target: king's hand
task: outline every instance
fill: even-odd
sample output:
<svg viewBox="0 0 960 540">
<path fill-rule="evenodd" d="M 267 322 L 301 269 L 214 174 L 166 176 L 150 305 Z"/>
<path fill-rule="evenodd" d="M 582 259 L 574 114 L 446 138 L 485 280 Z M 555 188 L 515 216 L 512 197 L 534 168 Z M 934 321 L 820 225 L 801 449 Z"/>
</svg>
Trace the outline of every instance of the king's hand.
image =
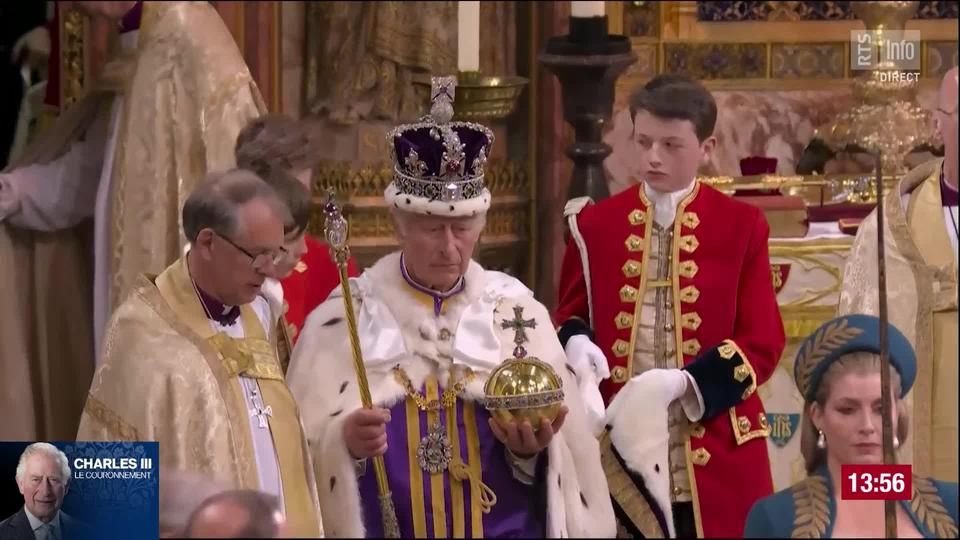
<svg viewBox="0 0 960 540">
<path fill-rule="evenodd" d="M 525 420 L 518 423 L 515 418 L 509 422 L 505 422 L 494 416 L 489 419 L 490 426 L 496 438 L 503 444 L 516 456 L 522 459 L 527 459 L 536 455 L 548 446 L 557 432 L 561 429 L 568 411 L 567 406 L 562 406 L 556 418 L 552 422 L 542 417 L 540 427 L 535 433 L 529 421 Z"/>
<path fill-rule="evenodd" d="M 359 408 L 351 413 L 345 420 L 343 427 L 343 436 L 349 452 L 354 459 L 361 459 L 384 455 L 387 449 L 386 423 L 390 421 L 390 410 L 379 408 Z"/>
</svg>

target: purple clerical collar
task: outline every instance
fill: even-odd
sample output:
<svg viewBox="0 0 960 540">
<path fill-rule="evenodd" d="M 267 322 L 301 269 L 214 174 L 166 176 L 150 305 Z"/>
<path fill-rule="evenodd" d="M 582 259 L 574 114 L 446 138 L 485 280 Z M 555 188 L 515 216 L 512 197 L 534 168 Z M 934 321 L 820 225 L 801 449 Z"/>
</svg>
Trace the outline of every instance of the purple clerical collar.
<svg viewBox="0 0 960 540">
<path fill-rule="evenodd" d="M 240 314 L 240 308 L 237 306 L 227 306 L 202 289 L 198 285 L 197 291 L 201 301 L 204 305 L 206 314 L 214 321 L 223 326 L 232 326 Z"/>
<path fill-rule="evenodd" d="M 941 186 L 941 198 L 943 206 L 958 206 L 958 200 L 960 200 L 960 194 L 958 190 L 949 185 L 946 181 L 943 168 L 941 168 L 940 180 Z"/>
<path fill-rule="evenodd" d="M 462 292 L 465 287 L 465 280 L 462 275 L 455 286 L 446 292 L 437 291 L 421 285 L 414 280 L 409 274 L 405 266 L 404 256 L 401 252 L 400 261 L 400 271 L 407 284 L 416 290 L 432 297 L 434 301 L 434 306 L 435 318 L 441 314 L 443 302 L 453 296 Z"/>
<path fill-rule="evenodd" d="M 119 30 L 121 34 L 140 29 L 140 27 L 143 9 L 143 1 L 137 1 L 133 7 L 121 18 L 119 25 Z"/>
</svg>

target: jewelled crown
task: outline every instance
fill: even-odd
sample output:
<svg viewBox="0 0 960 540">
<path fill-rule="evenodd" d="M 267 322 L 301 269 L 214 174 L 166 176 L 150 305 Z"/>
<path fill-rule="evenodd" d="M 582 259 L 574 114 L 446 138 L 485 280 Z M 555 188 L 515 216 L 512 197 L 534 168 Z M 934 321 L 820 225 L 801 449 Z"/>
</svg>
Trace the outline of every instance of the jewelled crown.
<svg viewBox="0 0 960 540">
<path fill-rule="evenodd" d="M 491 195 L 484 183 L 484 170 L 495 137 L 491 130 L 477 123 L 463 122 L 452 122 L 456 77 L 450 76 L 431 78 L 431 113 L 415 123 L 397 126 L 387 134 L 387 141 L 394 167 L 394 177 L 384 193 L 388 204 L 405 211 L 430 215 L 457 217 L 475 215 L 486 211 L 490 207 Z"/>
</svg>

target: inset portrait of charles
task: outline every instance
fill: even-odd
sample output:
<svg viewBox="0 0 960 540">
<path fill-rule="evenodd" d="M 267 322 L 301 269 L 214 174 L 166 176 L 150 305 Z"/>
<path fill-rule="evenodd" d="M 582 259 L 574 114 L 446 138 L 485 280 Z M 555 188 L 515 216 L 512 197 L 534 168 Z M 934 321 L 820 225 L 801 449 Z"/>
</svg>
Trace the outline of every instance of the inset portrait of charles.
<svg viewBox="0 0 960 540">
<path fill-rule="evenodd" d="M 72 474 L 66 455 L 54 445 L 43 442 L 37 442 L 28 446 L 21 455 L 17 466 L 15 480 L 24 500 L 24 505 L 19 511 L 0 522 L 0 540 L 70 540 L 84 536 L 87 531 L 86 525 L 61 510 L 65 496 L 68 491 Z"/>
</svg>

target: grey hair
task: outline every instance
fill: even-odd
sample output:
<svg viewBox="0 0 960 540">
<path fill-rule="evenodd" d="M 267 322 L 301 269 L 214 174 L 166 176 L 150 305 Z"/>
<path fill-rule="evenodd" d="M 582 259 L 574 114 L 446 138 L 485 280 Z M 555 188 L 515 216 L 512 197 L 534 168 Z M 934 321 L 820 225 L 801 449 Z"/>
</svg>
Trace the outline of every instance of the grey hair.
<svg viewBox="0 0 960 540">
<path fill-rule="evenodd" d="M 63 483 L 69 483 L 72 472 L 69 465 L 69 461 L 64 452 L 52 444 L 44 442 L 37 442 L 28 446 L 21 455 L 18 464 L 16 471 L 16 478 L 18 482 L 23 480 L 26 470 L 26 462 L 31 456 L 39 454 L 46 454 L 56 460 L 61 472 Z"/>
<path fill-rule="evenodd" d="M 407 225 L 409 220 L 421 216 L 418 214 L 409 212 L 395 208 L 390 208 L 392 219 L 396 233 L 401 236 L 406 234 Z M 477 223 L 478 233 L 482 231 L 486 224 L 486 211 L 472 216 L 466 217 L 466 219 L 472 219 Z M 464 217 L 458 218 L 448 218 L 451 219 L 464 219 Z M 435 216 L 439 218 L 444 216 Z"/>
<path fill-rule="evenodd" d="M 844 355 L 830 365 L 824 373 L 812 402 L 805 402 L 801 428 L 801 454 L 804 459 L 807 472 L 812 473 L 826 461 L 826 451 L 817 447 L 819 433 L 812 420 L 811 407 L 815 403 L 822 409 L 828 400 L 833 385 L 841 376 L 852 373 L 858 374 L 879 373 L 879 355 L 869 352 L 857 352 Z M 896 435 L 902 445 L 906 441 L 909 433 L 909 418 L 902 398 L 897 398 L 894 404 L 897 414 L 898 423 Z M 901 392 L 901 378 L 896 369 L 891 369 L 890 384 L 895 396 L 899 396 Z"/>
<path fill-rule="evenodd" d="M 232 504 L 245 510 L 247 514 L 246 524 L 237 532 L 238 537 L 257 538 L 271 538 L 276 536 L 282 516 L 279 500 L 276 496 L 256 490 L 242 489 L 220 492 L 204 500 L 194 511 L 189 520 L 186 530 L 188 536 L 192 537 L 192 530 L 201 513 L 206 509 L 219 503 Z"/>
<path fill-rule="evenodd" d="M 209 173 L 187 198 L 182 210 L 183 230 L 188 241 L 195 242 L 201 230 L 209 228 L 221 235 L 233 237 L 239 233 L 240 226 L 238 216 L 239 207 L 254 200 L 263 200 L 284 224 L 290 221 L 289 211 L 274 189 L 253 172 L 241 169 L 232 170 Z"/>
</svg>

